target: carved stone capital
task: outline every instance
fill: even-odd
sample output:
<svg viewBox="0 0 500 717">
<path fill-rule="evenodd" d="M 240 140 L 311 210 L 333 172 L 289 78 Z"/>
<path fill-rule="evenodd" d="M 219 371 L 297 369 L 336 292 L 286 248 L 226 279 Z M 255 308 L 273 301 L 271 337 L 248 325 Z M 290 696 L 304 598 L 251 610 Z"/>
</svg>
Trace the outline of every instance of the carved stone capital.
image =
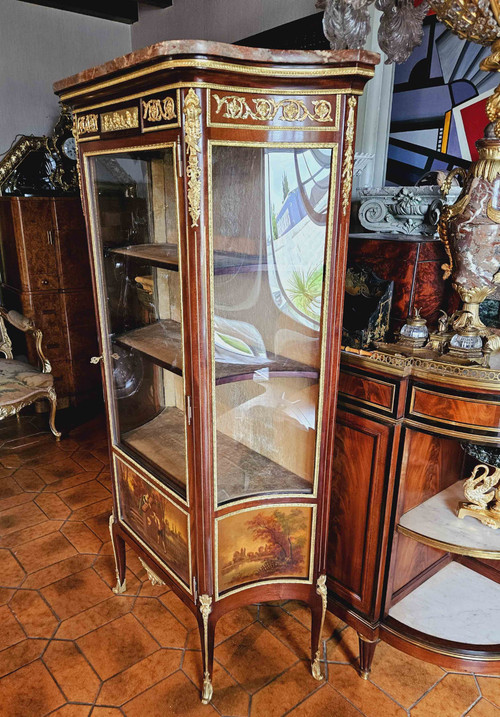
<svg viewBox="0 0 500 717">
<path fill-rule="evenodd" d="M 360 207 L 358 213 L 359 223 L 366 229 L 370 231 L 408 235 L 435 235 L 440 214 L 444 204 L 443 197 L 439 186 L 426 186 L 424 187 L 389 187 L 360 189 Z M 452 198 L 458 195 L 460 187 L 453 187 L 450 192 Z"/>
</svg>

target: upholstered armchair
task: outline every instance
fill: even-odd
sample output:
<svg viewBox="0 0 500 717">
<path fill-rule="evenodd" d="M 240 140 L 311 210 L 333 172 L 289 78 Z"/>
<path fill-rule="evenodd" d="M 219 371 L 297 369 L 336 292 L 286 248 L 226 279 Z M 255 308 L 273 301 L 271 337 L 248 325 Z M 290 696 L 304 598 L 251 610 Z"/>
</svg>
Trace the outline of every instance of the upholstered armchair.
<svg viewBox="0 0 500 717">
<path fill-rule="evenodd" d="M 12 415 L 17 415 L 21 409 L 40 399 L 48 399 L 50 404 L 49 427 L 56 439 L 60 441 L 61 433 L 55 428 L 55 420 L 57 400 L 50 363 L 43 353 L 42 346 L 42 331 L 37 329 L 31 320 L 14 310 L 8 311 L 0 305 L 0 353 L 4 354 L 6 358 L 0 358 L 0 420 Z M 34 336 L 36 349 L 42 367 L 36 368 L 25 362 L 13 359 L 12 344 L 6 329 L 5 321 L 24 333 L 30 333 Z"/>
</svg>

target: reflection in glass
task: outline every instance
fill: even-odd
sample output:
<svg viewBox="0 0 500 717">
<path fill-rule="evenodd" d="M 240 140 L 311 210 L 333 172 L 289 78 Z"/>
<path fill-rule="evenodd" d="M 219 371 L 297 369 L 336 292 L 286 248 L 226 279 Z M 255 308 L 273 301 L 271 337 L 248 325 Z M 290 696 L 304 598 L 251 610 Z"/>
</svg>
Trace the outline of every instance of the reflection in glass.
<svg viewBox="0 0 500 717">
<path fill-rule="evenodd" d="M 270 225 L 267 232 L 269 280 L 273 298 L 279 309 L 304 325 L 319 329 L 320 322 L 324 266 L 325 232 L 329 191 L 331 150 L 319 149 L 309 149 L 301 151 L 268 153 L 267 158 L 267 214 Z"/>
<path fill-rule="evenodd" d="M 264 493 L 312 493 L 315 473 L 321 326 L 331 155 L 330 148 L 296 148 L 284 149 L 215 145 L 212 149 L 212 221 L 214 309 L 213 350 L 215 363 L 216 461 L 218 502 Z"/>
<path fill-rule="evenodd" d="M 185 493 L 186 457 L 183 374 L 182 321 L 178 242 L 178 217 L 174 153 L 172 147 L 160 150 L 101 155 L 91 159 L 95 191 L 95 209 L 102 250 L 102 263 L 106 293 L 106 303 L 113 368 L 112 382 L 119 443 L 144 465 L 162 474 L 163 480 Z"/>
</svg>

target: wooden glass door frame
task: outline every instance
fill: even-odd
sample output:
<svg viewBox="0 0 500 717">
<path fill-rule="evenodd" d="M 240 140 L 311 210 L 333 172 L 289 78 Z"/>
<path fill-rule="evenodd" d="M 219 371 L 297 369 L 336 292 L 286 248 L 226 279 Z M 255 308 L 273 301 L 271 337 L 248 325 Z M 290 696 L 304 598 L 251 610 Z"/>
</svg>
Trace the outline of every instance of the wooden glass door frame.
<svg viewBox="0 0 500 717">
<path fill-rule="evenodd" d="M 353 89 L 350 93 L 330 87 L 329 92 L 336 95 L 341 123 L 328 131 L 310 131 L 299 137 L 298 133 L 277 131 L 269 127 L 256 127 L 251 131 L 232 126 L 229 132 L 202 122 L 199 145 L 201 196 L 199 226 L 193 226 L 185 203 L 187 245 L 190 256 L 190 295 L 198 298 L 191 303 L 192 336 L 204 337 L 203 345 L 192 351 L 193 391 L 193 418 L 197 447 L 194 457 L 196 477 L 196 519 L 198 523 L 197 564 L 206 568 L 200 571 L 198 589 L 200 594 L 216 595 L 217 554 L 214 540 L 216 521 L 239 506 L 243 508 L 272 505 L 279 502 L 285 505 L 307 502 L 315 511 L 314 531 L 311 542 L 314 558 L 310 581 L 292 582 L 297 597 L 311 604 L 317 600 L 316 585 L 318 577 L 326 572 L 327 530 L 329 511 L 329 493 L 326 489 L 330 480 L 337 395 L 335 388 L 340 371 L 341 320 L 343 303 L 343 286 L 347 257 L 348 216 L 343 199 L 346 194 L 346 152 L 352 145 L 347 118 L 355 122 L 359 90 Z M 317 414 L 321 424 L 317 437 L 315 495 L 297 494 L 295 498 L 285 494 L 269 494 L 216 506 L 214 491 L 214 439 L 215 381 L 212 357 L 213 295 L 210 264 L 212 251 L 210 204 L 211 199 L 211 148 L 217 144 L 267 148 L 326 147 L 332 149 L 332 167 L 336 165 L 336 174 L 330 176 L 329 212 L 327 222 L 326 248 L 328 252 L 326 267 L 329 285 L 322 308 L 323 341 L 321 350 L 323 370 L 322 385 L 323 404 Z M 212 606 L 214 617 L 228 610 L 216 606 L 228 600 L 232 606 L 247 604 L 252 595 L 266 594 L 268 600 L 279 599 L 282 580 L 277 579 L 265 584 L 255 583 L 221 597 Z M 202 117 L 206 118 L 210 86 L 193 84 L 202 109 Z M 312 95 L 327 92 L 325 87 L 312 87 L 305 83 L 301 89 L 294 87 L 294 94 Z M 180 90 L 182 102 L 191 88 L 188 84 Z M 266 93 L 267 89 L 257 86 L 246 91 Z M 228 83 L 224 89 L 232 91 L 233 85 Z M 188 164 L 185 152 L 184 167 Z"/>
<path fill-rule="evenodd" d="M 141 463 L 139 459 L 122 450 L 119 437 L 112 376 L 113 371 L 110 342 L 110 330 L 106 304 L 104 275 L 102 257 L 102 245 L 97 217 L 98 208 L 95 199 L 94 173 L 91 164 L 91 158 L 116 154 L 133 154 L 172 148 L 173 154 L 175 188 L 177 204 L 176 211 L 177 238 L 179 255 L 180 293 L 182 312 L 181 328 L 183 351 L 183 381 L 185 397 L 189 395 L 191 382 L 190 359 L 188 347 L 189 333 L 186 329 L 189 313 L 189 293 L 186 287 L 186 250 L 181 218 L 184 204 L 184 197 L 182 177 L 179 177 L 179 161 L 180 131 L 176 128 L 146 138 L 131 138 L 130 146 L 116 140 L 106 142 L 100 141 L 86 143 L 83 148 L 81 159 L 82 184 L 85 188 L 85 199 L 89 221 L 88 233 L 91 238 L 89 249 L 93 272 L 99 340 L 103 367 L 103 381 L 108 428 L 113 452 L 124 458 L 129 463 L 134 464 L 154 479 L 156 478 L 149 467 Z M 164 491 L 188 508 L 192 499 L 191 491 L 192 485 L 190 463 L 192 426 L 187 426 L 187 416 L 185 415 L 186 457 L 186 493 L 185 498 L 166 483 L 158 481 Z M 115 506 L 117 516 L 119 507 Z"/>
<path fill-rule="evenodd" d="M 310 603 L 318 576 L 326 572 L 326 530 L 329 512 L 329 498 L 319 501 L 318 496 L 329 482 L 337 394 L 331 387 L 336 385 L 340 370 L 341 310 L 343 303 L 343 280 L 346 262 L 346 247 L 348 230 L 346 221 L 341 222 L 342 212 L 340 205 L 344 188 L 342 177 L 345 159 L 346 130 L 332 129 L 328 132 L 309 132 L 303 135 L 303 142 L 293 133 L 277 132 L 265 127 L 254 127 L 252 133 L 233 126 L 230 139 L 218 128 L 203 126 L 200 144 L 202 160 L 202 213 L 200 219 L 200 231 L 192 229 L 188 223 L 188 245 L 196 243 L 197 248 L 192 255 L 194 261 L 201 256 L 200 273 L 203 278 L 203 303 L 197 306 L 203 320 L 203 335 L 209 339 L 205 349 L 205 365 L 199 376 L 209 377 L 203 383 L 210 388 L 204 405 L 200 422 L 210 426 L 203 450 L 205 475 L 200 498 L 203 507 L 200 518 L 205 521 L 205 536 L 216 535 L 216 521 L 237 509 L 278 504 L 289 505 L 307 503 L 314 508 L 315 516 L 311 547 L 314 557 L 309 581 L 292 581 L 298 598 Z M 212 146 L 231 146 L 273 148 L 327 148 L 332 150 L 331 169 L 330 182 L 325 249 L 327 253 L 325 264 L 324 300 L 322 308 L 321 389 L 322 405 L 318 407 L 318 424 L 314 494 L 269 494 L 240 499 L 217 506 L 214 486 L 215 470 L 214 453 L 216 449 L 214 438 L 215 424 L 215 376 L 212 347 L 213 313 L 213 272 L 210 263 L 213 257 L 211 154 Z M 277 579 L 264 584 L 254 583 L 220 597 L 212 608 L 218 612 L 216 605 L 228 598 L 233 606 L 247 604 L 250 594 L 265 590 L 269 600 L 279 598 L 281 580 Z M 217 553 L 215 544 L 208 539 L 199 542 L 199 561 L 211 566 L 210 577 L 198 591 L 216 596 Z M 331 93 L 337 95 L 341 117 L 347 117 L 349 107 L 347 95 L 332 88 Z M 199 93 L 201 102 L 208 102 L 209 91 Z M 314 88 L 303 87 L 301 93 L 314 95 Z M 357 106 L 357 93 L 353 91 L 355 113 Z M 277 139 L 284 135 L 289 141 Z M 337 232 L 335 225 L 343 223 Z M 233 89 L 229 84 L 226 89 Z"/>
<path fill-rule="evenodd" d="M 209 270 L 210 336 L 207 351 L 211 359 L 213 449 L 212 453 L 213 467 L 213 499 L 217 513 L 228 506 L 234 509 L 255 500 L 284 501 L 295 498 L 305 501 L 317 498 L 321 442 L 321 432 L 323 421 L 324 385 L 324 374 L 326 354 L 326 335 L 328 303 L 331 275 L 331 260 L 333 240 L 333 221 L 335 210 L 335 190 L 338 174 L 340 170 L 339 159 L 338 142 L 294 142 L 229 140 L 209 139 L 207 156 L 208 174 L 208 249 L 210 265 Z M 271 149 L 331 149 L 329 186 L 325 232 L 324 271 L 320 328 L 320 352 L 319 381 L 313 483 L 312 493 L 289 492 L 285 493 L 259 494 L 244 498 L 239 498 L 219 504 L 217 500 L 216 414 L 216 405 L 215 396 L 216 390 L 214 342 L 215 293 L 214 282 L 214 252 L 213 207 L 215 199 L 213 192 L 212 159 L 212 148 L 217 146 L 230 147 Z"/>
</svg>

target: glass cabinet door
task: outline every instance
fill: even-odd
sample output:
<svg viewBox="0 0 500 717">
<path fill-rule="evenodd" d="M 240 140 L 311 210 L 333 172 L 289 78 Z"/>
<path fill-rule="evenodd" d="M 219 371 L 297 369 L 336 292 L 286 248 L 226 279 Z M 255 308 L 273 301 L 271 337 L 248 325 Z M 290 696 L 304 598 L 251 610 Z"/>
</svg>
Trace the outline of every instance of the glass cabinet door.
<svg viewBox="0 0 500 717">
<path fill-rule="evenodd" d="M 218 504 L 259 494 L 313 494 L 316 483 L 321 385 L 322 319 L 327 247 L 327 227 L 333 147 L 329 145 L 275 147 L 212 142 L 210 156 L 211 180 L 211 271 L 213 312 L 212 355 L 214 364 L 215 464 Z"/>
<path fill-rule="evenodd" d="M 114 442 L 183 496 L 186 491 L 186 441 L 185 396 L 183 373 L 183 339 L 179 237 L 179 224 L 175 148 L 173 144 L 161 149 L 100 154 L 88 158 L 88 171 L 92 189 L 90 199 L 97 264 L 102 274 L 102 305 L 112 366 L 110 389 L 115 428 Z"/>
</svg>

